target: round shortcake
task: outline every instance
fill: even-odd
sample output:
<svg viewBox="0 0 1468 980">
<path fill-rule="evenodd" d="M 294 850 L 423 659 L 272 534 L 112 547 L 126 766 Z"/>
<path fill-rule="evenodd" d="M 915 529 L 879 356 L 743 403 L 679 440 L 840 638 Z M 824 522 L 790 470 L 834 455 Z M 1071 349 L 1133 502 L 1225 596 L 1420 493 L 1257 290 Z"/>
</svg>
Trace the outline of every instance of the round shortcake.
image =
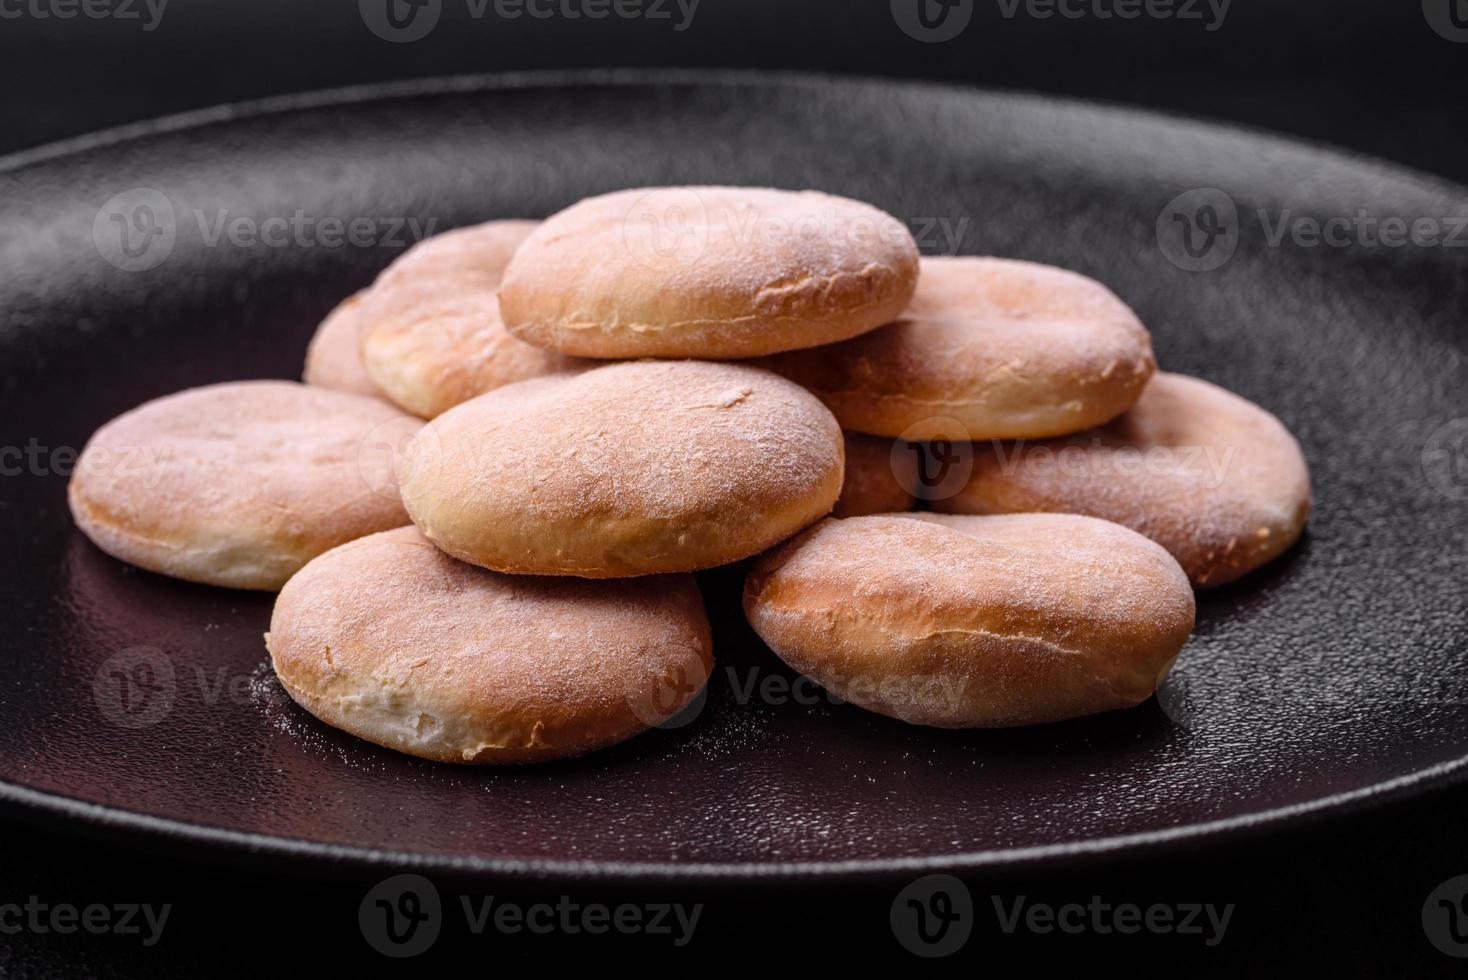
<svg viewBox="0 0 1468 980">
<path fill-rule="evenodd" d="M 822 193 L 736 187 L 671 187 L 628 190 L 586 199 L 547 219 L 522 245 L 508 266 L 499 295 L 505 324 L 512 334 L 538 347 L 590 358 L 744 358 L 841 341 L 892 321 L 908 303 L 918 278 L 918 248 L 901 221 L 867 204 Z"/>
<path fill-rule="evenodd" d="M 1298 442 L 1277 418 L 1260 407 L 1207 381 L 1171 373 L 1155 375 L 1132 410 L 1109 424 L 1079 435 L 1033 443 L 975 445 L 972 474 L 966 486 L 952 497 L 934 501 L 934 508 L 953 513 L 991 514 L 1054 511 L 1091 515 L 1123 524 L 1158 542 L 1174 556 L 1197 588 L 1223 585 L 1280 556 L 1302 535 L 1313 499 L 1308 468 Z"/>
<path fill-rule="evenodd" d="M 374 743 L 427 759 L 465 763 L 524 763 L 577 755 L 619 742 L 672 719 L 701 692 L 713 668 L 710 630 L 699 590 L 689 575 L 600 582 L 503 575 L 453 560 L 408 526 L 350 542 L 315 559 L 291 579 L 277 599 L 266 640 L 277 676 L 292 698 L 323 721 Z"/>
<path fill-rule="evenodd" d="M 380 273 L 360 307 L 361 357 L 374 384 L 403 409 L 429 419 L 472 397 L 514 382 L 574 369 L 576 361 L 522 342 L 505 331 L 496 294 L 510 257 L 537 225 L 536 221 L 499 220 L 446 232 L 418 243 Z"/>
<path fill-rule="evenodd" d="M 319 325 L 308 346 L 302 378 L 307 384 L 381 398 L 383 394 L 371 380 L 362 361 L 360 349 L 363 326 L 362 310 L 368 290 L 361 290 L 339 304 Z"/>
<path fill-rule="evenodd" d="M 450 410 L 428 424 L 405 448 L 400 475 L 405 503 L 412 518 L 430 540 L 457 558 L 506 573 L 617 577 L 700 569 L 735 561 L 764 550 L 830 512 L 839 494 L 843 475 L 842 433 L 829 412 L 810 393 L 769 372 L 731 363 L 642 361 L 610 365 L 566 378 L 536 380 L 494 391 Z"/>
<path fill-rule="evenodd" d="M 831 408 L 845 429 L 916 440 L 950 436 L 959 428 L 971 439 L 1048 437 L 1075 432 L 1107 421 L 1130 407 L 1155 369 L 1150 337 L 1134 313 L 1106 287 L 1077 273 L 1034 263 L 994 258 L 923 258 L 921 279 L 912 301 L 894 323 L 846 342 L 817 350 L 792 352 L 768 359 L 764 364 L 813 391 Z"/>
<path fill-rule="evenodd" d="M 846 701 L 910 723 L 951 728 L 1018 726 L 1059 720 L 1137 705 L 1152 694 L 1175 660 L 1194 624 L 1195 599 L 1181 568 L 1160 546 L 1119 525 L 1076 515 L 1043 514 L 982 517 L 915 514 L 826 520 L 759 560 L 747 579 L 743 604 L 751 626 L 784 661 Z"/>
<path fill-rule="evenodd" d="M 394 477 L 396 450 L 424 424 L 380 399 L 291 382 L 263 380 L 225 383 L 185 391 L 151 401 L 108 422 L 92 436 L 79 458 L 68 489 L 71 510 L 79 528 L 103 550 L 124 561 L 163 574 L 202 583 L 241 588 L 277 589 L 308 560 L 348 540 L 409 523 Z"/>
</svg>

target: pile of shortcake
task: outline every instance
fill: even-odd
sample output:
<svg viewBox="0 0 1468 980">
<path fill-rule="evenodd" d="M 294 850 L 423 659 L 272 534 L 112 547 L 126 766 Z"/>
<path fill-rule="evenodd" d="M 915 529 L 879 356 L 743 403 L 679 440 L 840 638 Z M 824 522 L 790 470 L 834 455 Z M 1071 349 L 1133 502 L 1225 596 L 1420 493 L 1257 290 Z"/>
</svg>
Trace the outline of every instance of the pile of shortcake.
<svg viewBox="0 0 1468 980">
<path fill-rule="evenodd" d="M 1271 413 L 1202 379 L 1157 372 L 1150 334 L 1130 308 L 1101 283 L 1067 270 L 999 257 L 921 257 L 906 224 L 874 206 L 814 191 L 700 186 L 625 190 L 583 200 L 541 222 L 501 220 L 439 234 L 413 246 L 322 322 L 307 352 L 304 380 L 228 381 L 161 397 L 109 421 L 88 441 L 68 490 L 76 525 L 109 555 L 160 574 L 227 588 L 278 590 L 266 643 L 279 683 L 316 718 L 374 743 L 428 759 L 470 763 L 528 762 L 582 754 L 678 719 L 710 682 L 715 647 L 701 589 L 728 587 L 729 576 L 692 573 L 739 563 L 747 620 L 776 656 L 850 704 L 913 724 L 953 728 L 1034 725 L 1143 703 L 1164 679 L 1194 627 L 1194 589 L 1227 584 L 1281 555 L 1302 535 L 1312 495 L 1299 444 Z"/>
</svg>

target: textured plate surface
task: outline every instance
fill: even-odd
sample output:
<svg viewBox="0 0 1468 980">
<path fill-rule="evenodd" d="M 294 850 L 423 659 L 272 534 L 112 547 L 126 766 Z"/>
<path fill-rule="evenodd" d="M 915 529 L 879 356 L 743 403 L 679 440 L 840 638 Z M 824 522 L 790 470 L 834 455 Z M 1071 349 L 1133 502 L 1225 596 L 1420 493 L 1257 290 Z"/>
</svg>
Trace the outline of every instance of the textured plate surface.
<svg viewBox="0 0 1468 980">
<path fill-rule="evenodd" d="M 1468 193 L 1424 177 L 1259 135 L 1113 109 L 937 88 L 856 82 L 666 78 L 473 80 L 253 106 L 86 140 L 0 162 L 0 536 L 9 559 L 0 565 L 0 798 L 92 823 L 262 850 L 512 874 L 755 877 L 1042 860 L 1238 830 L 1426 786 L 1452 776 L 1468 752 L 1464 511 L 1468 488 L 1464 351 L 1468 274 Z M 64 501 L 73 452 L 106 419 L 149 398 L 208 381 L 297 374 L 310 330 L 336 300 L 364 284 L 430 221 L 438 230 L 494 217 L 543 216 L 585 195 L 638 184 L 699 182 L 811 186 L 871 201 L 910 222 L 927 252 L 999 253 L 1067 266 L 1104 280 L 1143 315 L 1165 367 L 1210 378 L 1270 408 L 1298 435 L 1311 462 L 1318 504 L 1306 541 L 1269 570 L 1200 600 L 1198 627 L 1161 697 L 1133 711 L 1034 730 L 960 733 L 918 730 L 835 703 L 798 684 L 742 625 L 736 569 L 701 577 L 718 630 L 720 663 L 708 700 L 690 723 L 578 761 L 529 769 L 471 770 L 414 762 L 323 727 L 283 697 L 261 645 L 271 598 L 181 584 L 121 566 L 74 531 Z M 1331 245 L 1275 230 L 1336 217 L 1370 230 L 1369 218 L 1438 221 L 1438 241 L 1394 246 L 1337 222 Z"/>
</svg>

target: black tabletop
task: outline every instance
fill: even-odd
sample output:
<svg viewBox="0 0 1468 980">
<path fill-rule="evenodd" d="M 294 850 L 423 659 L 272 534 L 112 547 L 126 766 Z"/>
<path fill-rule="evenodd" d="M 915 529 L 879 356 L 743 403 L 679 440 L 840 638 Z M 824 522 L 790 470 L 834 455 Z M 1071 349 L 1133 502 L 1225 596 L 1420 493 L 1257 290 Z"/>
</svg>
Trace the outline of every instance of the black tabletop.
<svg viewBox="0 0 1468 980">
<path fill-rule="evenodd" d="M 381 930 L 361 919 L 362 908 L 392 876 L 341 872 L 317 865 L 217 859 L 172 848 L 160 851 L 28 825 L 9 825 L 0 853 L 0 974 L 9 977 L 172 977 L 349 974 L 476 967 L 486 971 L 592 960 L 649 970 L 714 964 L 759 971 L 855 963 L 920 975 L 925 969 L 1049 971 L 1111 963 L 1131 969 L 1185 976 L 1277 975 L 1326 965 L 1341 976 L 1431 976 L 1462 972 L 1462 962 L 1435 948 L 1423 924 L 1424 905 L 1442 883 L 1468 873 L 1468 848 L 1461 837 L 1468 787 L 1284 832 L 1137 861 L 1091 863 L 1065 872 L 964 876 L 962 888 L 972 908 L 971 930 L 951 958 L 922 960 L 907 951 L 892 924 L 892 909 L 908 882 L 848 883 L 837 889 L 776 887 L 611 889 L 508 886 L 434 876 L 430 884 L 439 898 L 438 931 L 410 960 L 380 954 Z M 51 919 L 54 909 L 105 906 L 109 931 L 58 933 Z M 505 907 L 525 913 L 524 925 L 474 931 L 488 904 L 491 917 Z M 596 932 L 598 908 L 612 923 L 619 907 L 635 926 Z M 547 935 L 530 929 L 548 919 L 572 925 Z M 1444 917 L 1431 934 L 1454 950 Z M 30 918 L 29 901 L 43 927 L 10 932 Z"/>
<path fill-rule="evenodd" d="M 469 72 L 655 65 L 799 70 L 925 78 L 1133 104 L 1268 128 L 1366 153 L 1468 184 L 1468 132 L 1460 109 L 1468 50 L 1468 12 L 1458 0 L 1206 0 L 1127 5 L 1126 0 L 959 0 L 945 22 L 956 36 L 942 42 L 886 0 L 647 1 L 605 18 L 584 16 L 587 6 L 490 4 L 429 0 L 439 19 L 421 39 L 385 38 L 369 3 L 274 0 L 163 4 L 138 1 L 69 6 L 65 0 L 0 3 L 0 151 L 15 151 L 88 131 L 229 101 L 383 80 Z M 1427 975 L 1461 969 L 1456 877 L 1468 874 L 1468 788 L 1457 788 L 1287 830 L 1126 862 L 1098 860 L 1060 871 L 917 884 L 935 924 L 945 909 L 971 902 L 972 932 L 945 968 L 1039 970 L 1111 960 L 1208 975 L 1326 965 L 1347 975 Z M 0 837 L 0 975 L 26 977 L 284 975 L 393 967 L 371 913 L 379 899 L 405 915 L 424 887 L 318 864 L 255 860 L 74 831 L 53 821 L 17 821 Z M 931 950 L 900 921 L 909 882 L 844 883 L 840 888 L 563 889 L 434 878 L 438 933 L 412 968 L 516 969 L 564 957 L 617 959 L 639 970 L 707 962 L 768 971 L 796 962 L 924 968 L 909 947 Z M 553 914 L 577 929 L 474 929 L 503 908 L 529 922 Z"/>
</svg>

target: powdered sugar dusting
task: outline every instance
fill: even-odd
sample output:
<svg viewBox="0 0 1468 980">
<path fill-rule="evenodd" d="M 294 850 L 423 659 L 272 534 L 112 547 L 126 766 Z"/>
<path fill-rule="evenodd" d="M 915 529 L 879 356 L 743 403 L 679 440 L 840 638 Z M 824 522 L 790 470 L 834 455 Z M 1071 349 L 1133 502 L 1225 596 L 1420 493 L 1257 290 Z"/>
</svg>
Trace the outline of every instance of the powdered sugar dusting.
<svg viewBox="0 0 1468 980">
<path fill-rule="evenodd" d="M 914 514 L 829 520 L 776 550 L 753 570 L 746 587 L 745 604 L 752 626 L 792 666 L 857 704 L 913 722 L 957 727 L 1038 722 L 1138 703 L 1152 691 L 1193 626 L 1193 595 L 1181 570 L 1162 548 L 1121 526 L 1081 516 L 1045 514 L 984 517 Z"/>
<path fill-rule="evenodd" d="M 366 296 L 359 314 L 359 343 L 367 370 L 377 385 L 396 402 L 416 413 L 429 418 L 467 399 L 506 384 L 577 367 L 576 360 L 526 344 L 505 331 L 496 294 L 505 269 L 516 249 L 539 224 L 531 221 L 494 221 L 437 235 L 420 242 L 382 272 Z"/>
<path fill-rule="evenodd" d="M 649 725 L 637 712 L 636 695 L 670 670 L 697 666 L 699 686 L 710 670 L 710 636 L 697 586 L 686 576 L 600 582 L 503 576 L 449 558 L 409 527 L 354 541 L 309 564 L 283 589 L 272 618 L 269 644 L 280 679 L 297 700 L 328 722 L 405 752 L 460 761 L 510 761 L 573 754 L 620 740 Z"/>
<path fill-rule="evenodd" d="M 905 225 L 870 205 L 811 191 L 797 193 L 759 188 L 679 187 L 627 190 L 584 200 L 552 217 L 526 241 L 507 269 L 501 296 L 510 330 L 537 343 L 569 352 L 602 356 L 748 356 L 849 337 L 888 321 L 902 309 L 917 278 L 918 249 Z"/>
<path fill-rule="evenodd" d="M 1103 284 L 1063 269 L 991 257 L 923 258 L 922 275 L 912 300 L 897 322 L 831 347 L 785 353 L 768 359 L 766 365 L 819 393 L 846 427 L 895 437 L 935 413 L 950 415 L 968 426 L 972 438 L 1056 435 L 1107 420 L 1131 404 L 1154 369 L 1150 337 L 1133 312 Z"/>
<path fill-rule="evenodd" d="M 134 563 L 181 577 L 255 587 L 275 587 L 308 558 L 344 541 L 406 522 L 389 453 L 373 451 L 375 434 L 411 435 L 420 425 L 383 400 L 290 382 L 252 381 L 206 386 L 157 399 L 114 419 L 95 433 L 78 462 L 70 491 L 80 525 L 105 548 Z M 258 580 L 237 581 L 227 576 L 257 576 Z"/>
<path fill-rule="evenodd" d="M 653 522 L 674 533 L 702 534 L 715 524 L 733 534 L 755 531 L 794 512 L 817 516 L 829 509 L 838 490 L 843 457 L 840 432 L 829 412 L 805 390 L 771 374 L 745 366 L 699 362 L 637 362 L 609 366 L 560 381 L 502 389 L 459 407 L 431 423 L 410 448 L 404 478 L 414 515 L 453 514 L 458 523 L 475 528 L 522 528 L 532 537 L 536 525 L 574 524 L 594 536 L 597 526 L 615 528 L 622 522 Z"/>
<path fill-rule="evenodd" d="M 1164 545 L 1199 586 L 1222 584 L 1275 557 L 1297 539 L 1305 523 L 1311 497 L 1308 469 L 1297 442 L 1274 416 L 1243 399 L 1206 382 L 1176 374 L 1158 374 L 1129 412 L 1107 425 L 1073 436 L 1033 443 L 976 446 L 973 478 L 960 495 L 935 505 L 944 510 L 974 513 L 1061 511 L 1101 517 L 1125 525 Z"/>
</svg>

